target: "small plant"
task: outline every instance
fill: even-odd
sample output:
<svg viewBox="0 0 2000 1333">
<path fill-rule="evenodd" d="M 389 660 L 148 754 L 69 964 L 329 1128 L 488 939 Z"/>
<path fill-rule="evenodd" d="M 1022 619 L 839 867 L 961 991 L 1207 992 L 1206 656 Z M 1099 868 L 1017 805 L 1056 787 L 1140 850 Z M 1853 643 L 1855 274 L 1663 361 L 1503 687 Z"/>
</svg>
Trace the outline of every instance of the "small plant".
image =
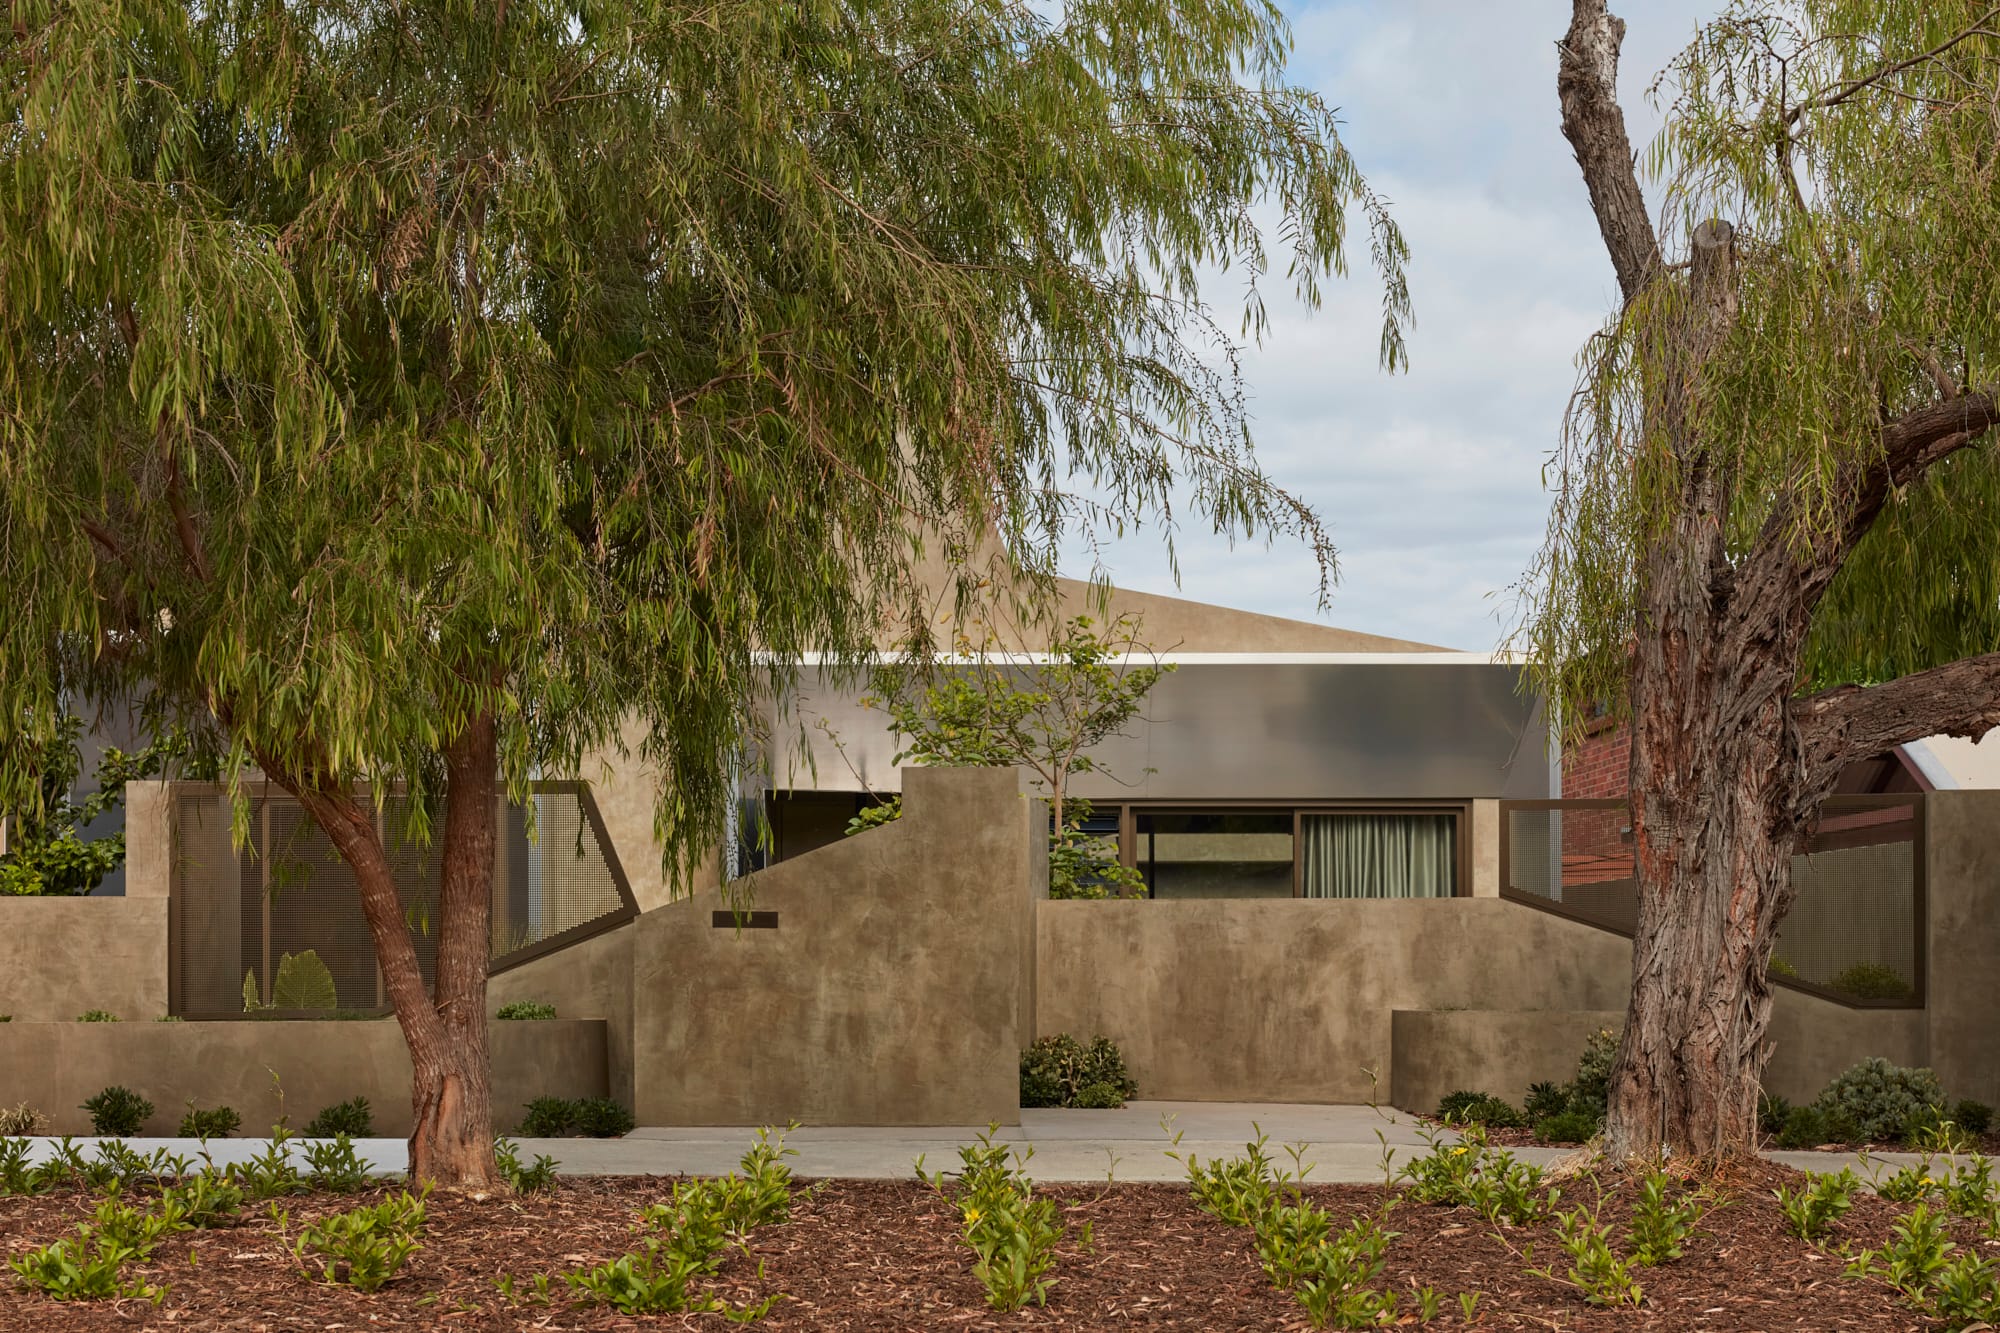
<svg viewBox="0 0 2000 1333">
<path fill-rule="evenodd" d="M 24 1102 L 12 1108 L 0 1108 L 0 1137 L 38 1136 L 47 1129 L 47 1120 L 39 1111 Z"/>
<path fill-rule="evenodd" d="M 567 1136 L 576 1125 L 577 1104 L 569 1099 L 553 1097 L 538 1097 L 526 1104 L 525 1114 L 517 1132 L 523 1137 L 536 1138 L 549 1138 Z"/>
<path fill-rule="evenodd" d="M 1545 1144 L 1583 1144 L 1594 1138 L 1602 1128 L 1603 1116 L 1594 1110 L 1573 1107 L 1557 1115 L 1545 1117 L 1535 1122 L 1534 1135 L 1538 1142 Z"/>
<path fill-rule="evenodd" d="M 79 1015 L 75 1021 L 82 1023 L 116 1023 L 121 1021 L 120 1017 L 113 1012 L 101 1009 L 90 1009 Z"/>
<path fill-rule="evenodd" d="M 344 1133 L 333 1138 L 308 1141 L 302 1146 L 307 1165 L 307 1179 L 314 1189 L 335 1193 L 353 1193 L 367 1187 L 370 1173 L 367 1164 L 354 1149 L 352 1140 Z"/>
<path fill-rule="evenodd" d="M 977 1255 L 973 1273 L 987 1289 L 989 1306 L 1003 1313 L 1020 1309 L 1030 1301 L 1042 1306 L 1053 1280 L 1047 1276 L 1055 1261 L 1055 1248 L 1065 1234 L 1054 1199 L 1036 1196 L 1024 1168 L 1033 1148 L 1020 1152 L 994 1141 L 990 1131 L 973 1144 L 960 1147 L 961 1169 L 949 1188 L 942 1172 L 925 1179 L 960 1210 L 963 1242 Z"/>
<path fill-rule="evenodd" d="M 209 1110 L 198 1110 L 190 1100 L 178 1128 L 178 1136 L 185 1138 L 205 1139 L 226 1137 L 241 1126 L 241 1115 L 231 1107 L 224 1106 Z"/>
<path fill-rule="evenodd" d="M 1386 1252 L 1395 1234 L 1384 1230 L 1378 1219 L 1366 1216 L 1355 1219 L 1344 1231 L 1306 1252 L 1291 1290 L 1314 1328 L 1363 1329 L 1396 1322 L 1397 1296 L 1372 1288 L 1386 1266 Z"/>
<path fill-rule="evenodd" d="M 358 1097 L 322 1108 L 304 1128 L 302 1136 L 312 1138 L 333 1138 L 343 1134 L 353 1139 L 374 1138 L 374 1128 L 370 1105 L 366 1097 Z"/>
<path fill-rule="evenodd" d="M 243 1191 L 224 1173 L 209 1169 L 185 1176 L 161 1192 L 163 1201 L 171 1199 L 188 1227 L 208 1228 L 234 1221 L 244 1200 Z"/>
<path fill-rule="evenodd" d="M 1968 1133 L 1975 1137 L 1983 1137 L 1992 1126 L 1994 1107 L 1974 1099 L 1962 1099 L 1954 1104 L 1950 1117 Z"/>
<path fill-rule="evenodd" d="M 164 1014 L 156 1017 L 155 1023 L 180 1023 L 185 1021 L 182 1015 Z"/>
<path fill-rule="evenodd" d="M 576 1101 L 574 1123 L 576 1132 L 584 1137 L 603 1138 L 621 1137 L 635 1129 L 636 1122 L 631 1112 L 613 1098 L 590 1098 Z"/>
<path fill-rule="evenodd" d="M 504 1137 L 496 1139 L 495 1148 L 496 1164 L 516 1194 L 529 1194 L 553 1189 L 556 1173 L 556 1161 L 547 1155 L 537 1155 L 531 1165 L 525 1166 L 521 1163 L 516 1144 Z"/>
<path fill-rule="evenodd" d="M 144 1124 L 154 1113 L 155 1108 L 150 1101 L 122 1086 L 114 1085 L 106 1088 L 83 1103 L 81 1108 L 89 1114 L 95 1135 L 129 1137 L 139 1134 Z"/>
<path fill-rule="evenodd" d="M 1887 966 L 1873 963 L 1857 963 L 1843 970 L 1828 981 L 1830 988 L 1858 999 L 1882 1001 L 1904 1001 L 1913 998 L 1914 990 L 1909 981 L 1899 972 Z"/>
<path fill-rule="evenodd" d="M 2000 1321 L 2000 1265 L 1967 1254 L 1949 1258 L 1958 1247 L 1948 1237 L 1944 1215 L 1933 1211 L 1928 1203 L 1919 1203 L 1892 1226 L 1890 1240 L 1879 1250 L 1864 1250 L 1855 1255 L 1845 1270 L 1849 1277 L 1880 1279 L 1896 1289 L 1914 1309 L 1955 1329 Z"/>
<path fill-rule="evenodd" d="M 1854 1192 L 1860 1184 L 1851 1169 L 1843 1168 L 1840 1172 L 1813 1175 L 1797 1192 L 1780 1187 L 1774 1193 L 1789 1230 L 1802 1239 L 1814 1241 L 1824 1238 L 1832 1227 L 1852 1206 Z"/>
<path fill-rule="evenodd" d="M 158 1305 L 166 1296 L 166 1286 L 126 1281 L 122 1278 L 123 1263 L 137 1256 L 131 1251 L 83 1226 L 76 1238 L 60 1240 L 9 1260 L 9 1267 L 29 1287 L 56 1301 L 80 1300 L 147 1299 Z"/>
<path fill-rule="evenodd" d="M 1618 1034 L 1608 1028 L 1600 1029 L 1588 1038 L 1578 1063 L 1576 1075 L 1569 1088 L 1572 1106 L 1592 1109 L 1601 1117 L 1607 1108 L 1609 1080 L 1618 1050 Z"/>
<path fill-rule="evenodd" d="M 1589 1304 L 1608 1307 L 1629 1306 L 1636 1308 L 1643 1302 L 1643 1289 L 1631 1276 L 1629 1265 L 1610 1246 L 1608 1233 L 1593 1211 L 1580 1207 L 1558 1214 L 1558 1244 L 1571 1263 L 1566 1275 L 1558 1275 L 1552 1268 L 1530 1269 L 1529 1273 L 1575 1287 Z"/>
<path fill-rule="evenodd" d="M 1776 1136 L 1781 1132 L 1793 1109 L 1791 1103 L 1782 1097 L 1765 1093 L 1760 1095 L 1758 1115 L 1760 1131 L 1767 1136 Z"/>
<path fill-rule="evenodd" d="M 244 1162 L 230 1167 L 231 1178 L 253 1199 L 262 1200 L 303 1192 L 306 1184 L 293 1162 L 288 1144 L 293 1136 L 281 1124 L 273 1127 L 270 1144 L 260 1152 L 252 1155 Z"/>
<path fill-rule="evenodd" d="M 1544 1081 L 1531 1084 L 1522 1108 L 1523 1118 L 1531 1124 L 1560 1114 L 1569 1109 L 1569 1092 L 1564 1086 L 1551 1082 Z"/>
<path fill-rule="evenodd" d="M 419 1238 L 424 1227 L 429 1186 L 416 1195 L 405 1190 L 378 1203 L 331 1214 L 306 1225 L 292 1249 L 306 1274 L 368 1292 L 379 1290 L 421 1245 Z"/>
<path fill-rule="evenodd" d="M 1521 1113 L 1503 1099 L 1484 1092 L 1458 1091 L 1446 1095 L 1440 1102 L 1437 1114 L 1438 1119 L 1452 1125 L 1476 1124 L 1490 1128 L 1515 1128 L 1524 1123 Z"/>
<path fill-rule="evenodd" d="M 1394 1178 L 1409 1182 L 1409 1196 L 1417 1203 L 1450 1207 L 1469 1206 L 1494 1225 L 1525 1225 L 1541 1219 L 1555 1205 L 1557 1190 L 1542 1193 L 1543 1173 L 1534 1165 L 1518 1162 L 1510 1151 L 1490 1147 L 1484 1127 L 1467 1125 L 1456 1143 L 1433 1131 L 1423 1131 L 1429 1150 L 1406 1163 Z"/>
<path fill-rule="evenodd" d="M 1913 1114 L 1905 1126 L 1902 1137 L 1908 1147 L 1924 1153 L 1953 1154 L 1971 1151 L 1976 1145 L 1976 1138 L 1945 1115 L 1941 1108 L 1926 1107 Z"/>
<path fill-rule="evenodd" d="M 676 1185 L 669 1203 L 646 1209 L 641 1222 L 650 1229 L 641 1251 L 595 1267 L 563 1275 L 563 1280 L 582 1303 L 609 1306 L 628 1315 L 704 1312 L 720 1313 L 733 1322 L 746 1323 L 762 1316 L 781 1298 L 775 1295 L 758 1304 L 732 1308 L 711 1293 L 697 1291 L 694 1284 L 716 1274 L 732 1229 L 731 1199 L 740 1203 L 747 1193 L 722 1181 L 694 1180 Z M 547 1280 L 536 1278 L 532 1286 L 536 1299 L 547 1302 Z M 501 1289 L 512 1298 L 511 1279 Z"/>
<path fill-rule="evenodd" d="M 1633 1204 L 1628 1236 L 1633 1262 L 1641 1266 L 1658 1266 L 1683 1257 L 1684 1247 L 1706 1209 L 1706 1195 L 1698 1191 L 1682 1193 L 1677 1199 L 1669 1194 L 1670 1177 L 1663 1171 L 1656 1169 L 1647 1171 L 1640 1180 L 1638 1196 Z"/>
<path fill-rule="evenodd" d="M 557 1009 L 553 1004 L 530 1000 L 519 1000 L 504 1005 L 497 1011 L 496 1018 L 503 1020 L 552 1020 L 557 1018 Z"/>
<path fill-rule="evenodd" d="M 1251 1226 L 1276 1204 L 1279 1191 L 1272 1172 L 1272 1161 L 1266 1151 L 1268 1136 L 1259 1132 L 1257 1138 L 1246 1145 L 1245 1155 L 1231 1159 L 1215 1159 L 1204 1166 L 1192 1152 L 1184 1159 L 1170 1147 L 1168 1155 L 1186 1166 L 1194 1203 L 1204 1211 L 1232 1226 Z M 1180 1137 L 1177 1133 L 1172 1140 L 1177 1149 Z"/>
<path fill-rule="evenodd" d="M 1935 1074 L 1927 1068 L 1902 1068 L 1876 1056 L 1855 1065 L 1834 1079 L 1813 1103 L 1831 1128 L 1837 1115 L 1850 1124 L 1860 1141 L 1880 1143 L 1898 1140 L 1913 1114 L 1924 1108 L 1945 1102 Z"/>
<path fill-rule="evenodd" d="M 1883 1198 L 1896 1203 L 1914 1203 L 1928 1199 L 1941 1191 L 1945 1182 L 1943 1175 L 1937 1171 L 1932 1160 L 1927 1157 L 1921 1161 L 1905 1167 L 1873 1182 L 1876 1192 Z"/>
<path fill-rule="evenodd" d="M 1805 1150 L 1813 1148 L 1826 1141 L 1826 1126 L 1820 1113 L 1813 1106 L 1799 1106 L 1790 1108 L 1776 1135 L 1777 1146 L 1791 1150 Z"/>
<path fill-rule="evenodd" d="M 1947 1207 L 1956 1215 L 1983 1223 L 1989 1236 L 2000 1234 L 2000 1200 L 1995 1199 L 1991 1160 L 1975 1152 L 1966 1163 L 1954 1170 L 1943 1191 Z"/>
<path fill-rule="evenodd" d="M 1087 1046 L 1066 1033 L 1036 1039 L 1021 1056 L 1021 1106 L 1114 1109 L 1137 1094 L 1137 1086 L 1129 1074 L 1118 1046 L 1107 1037 L 1097 1035 Z"/>
</svg>

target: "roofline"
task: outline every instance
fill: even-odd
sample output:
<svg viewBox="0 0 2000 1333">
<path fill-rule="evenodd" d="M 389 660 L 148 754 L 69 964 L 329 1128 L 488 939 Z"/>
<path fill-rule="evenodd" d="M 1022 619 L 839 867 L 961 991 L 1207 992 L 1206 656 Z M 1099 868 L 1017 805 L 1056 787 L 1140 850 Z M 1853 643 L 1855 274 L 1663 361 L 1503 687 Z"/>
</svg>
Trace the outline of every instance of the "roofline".
<svg viewBox="0 0 2000 1333">
<path fill-rule="evenodd" d="M 1347 652 L 1252 652 L 1234 653 L 1188 652 L 1136 653 L 1127 655 L 1124 661 L 1168 665 L 1329 665 L 1432 666 L 1523 666 L 1527 659 L 1512 653 L 1422 652 Z M 886 663 L 902 660 L 898 654 L 877 652 L 856 658 L 812 651 L 781 660 L 807 667 L 867 661 Z M 1036 665 L 1067 660 L 1060 655 L 1043 652 L 998 652 L 985 660 L 1000 664 Z M 970 656 L 940 655 L 933 659 L 941 663 L 972 663 L 982 659 Z"/>
</svg>

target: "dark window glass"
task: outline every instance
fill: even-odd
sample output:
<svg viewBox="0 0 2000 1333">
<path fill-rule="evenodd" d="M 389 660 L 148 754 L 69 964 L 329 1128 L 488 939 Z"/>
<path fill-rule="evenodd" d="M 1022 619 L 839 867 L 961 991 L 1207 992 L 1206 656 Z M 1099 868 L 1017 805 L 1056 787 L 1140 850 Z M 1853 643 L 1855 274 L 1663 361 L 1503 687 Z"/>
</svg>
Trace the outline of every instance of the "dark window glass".
<svg viewBox="0 0 2000 1333">
<path fill-rule="evenodd" d="M 1134 857 L 1152 897 L 1163 899 L 1289 897 L 1293 894 L 1293 817 L 1290 811 L 1253 811 L 1143 812 L 1137 816 Z"/>
</svg>

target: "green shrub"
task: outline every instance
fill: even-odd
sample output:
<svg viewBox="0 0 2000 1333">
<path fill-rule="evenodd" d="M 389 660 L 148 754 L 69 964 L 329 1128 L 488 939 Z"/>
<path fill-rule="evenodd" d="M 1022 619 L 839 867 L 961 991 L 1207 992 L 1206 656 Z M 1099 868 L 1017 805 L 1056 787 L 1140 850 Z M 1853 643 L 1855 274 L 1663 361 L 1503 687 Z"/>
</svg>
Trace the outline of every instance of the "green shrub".
<svg viewBox="0 0 2000 1333">
<path fill-rule="evenodd" d="M 1950 1117 L 1968 1133 L 1976 1137 L 1985 1135 L 1991 1126 L 1995 1109 L 1989 1105 L 1972 1099 L 1962 1099 L 1954 1104 Z"/>
<path fill-rule="evenodd" d="M 974 1274 L 987 1289 L 989 1306 L 1004 1313 L 1019 1310 L 1031 1301 L 1042 1306 L 1053 1280 L 1047 1276 L 1055 1261 L 1055 1249 L 1066 1229 L 1055 1200 L 1035 1194 L 1024 1169 L 1028 1155 L 993 1140 L 990 1133 L 980 1135 L 977 1143 L 959 1148 L 962 1166 L 951 1186 L 941 1171 L 924 1179 L 959 1210 L 962 1220 L 962 1240 L 975 1253 Z"/>
<path fill-rule="evenodd" d="M 1600 1029 L 1588 1039 L 1579 1060 L 1576 1074 L 1569 1088 L 1572 1106 L 1594 1110 L 1601 1116 L 1607 1108 L 1609 1080 L 1618 1051 L 1618 1035 L 1610 1029 Z"/>
<path fill-rule="evenodd" d="M 1811 1106 L 1791 1107 L 1775 1136 L 1778 1147 L 1789 1150 L 1808 1150 L 1828 1141 L 1824 1119 L 1819 1111 Z"/>
<path fill-rule="evenodd" d="M 163 1205 L 169 1200 L 187 1226 L 200 1228 L 214 1227 L 234 1220 L 244 1200 L 244 1193 L 227 1174 L 211 1169 L 183 1176 L 177 1183 L 162 1190 Z"/>
<path fill-rule="evenodd" d="M 177 1130 L 179 1137 L 203 1139 L 226 1137 L 241 1126 L 241 1115 L 231 1107 L 223 1106 L 210 1110 L 199 1110 L 190 1102 Z"/>
<path fill-rule="evenodd" d="M 1455 1125 L 1476 1124 L 1492 1128 L 1516 1128 L 1524 1123 L 1520 1112 L 1504 1100 L 1484 1092 L 1456 1091 L 1446 1095 L 1439 1104 L 1437 1118 Z"/>
<path fill-rule="evenodd" d="M 1794 966 L 1781 956 L 1774 954 L 1771 959 L 1767 968 L 1767 975 L 1773 977 L 1781 977 L 1795 980 L 1799 978 L 1799 974 Z"/>
<path fill-rule="evenodd" d="M 307 1274 L 367 1292 L 377 1291 L 388 1282 L 406 1259 L 420 1247 L 419 1237 L 426 1221 L 426 1202 L 430 1187 L 415 1196 L 406 1190 L 379 1203 L 331 1214 L 306 1225 L 292 1249 Z"/>
<path fill-rule="evenodd" d="M 147 1298 L 157 1304 L 163 1301 L 167 1288 L 138 1282 L 126 1283 L 121 1276 L 122 1265 L 137 1256 L 130 1250 L 83 1227 L 75 1238 L 61 1240 L 9 1260 L 9 1266 L 26 1285 L 55 1301 Z"/>
<path fill-rule="evenodd" d="M 186 1021 L 181 1015 L 165 1014 L 157 1017 L 154 1021 L 157 1023 L 180 1023 Z"/>
<path fill-rule="evenodd" d="M 1926 1107 L 1944 1104 L 1944 1098 L 1935 1074 L 1927 1068 L 1902 1068 L 1877 1056 L 1859 1063 L 1835 1078 L 1813 1103 L 1830 1129 L 1850 1123 L 1859 1141 L 1886 1142 L 1900 1137 L 1913 1114 Z"/>
<path fill-rule="evenodd" d="M 99 1009 L 90 1009 L 79 1015 L 75 1021 L 86 1023 L 114 1023 L 122 1021 L 118 1015 L 107 1010 Z"/>
<path fill-rule="evenodd" d="M 1781 1187 L 1774 1192 L 1788 1228 L 1803 1240 L 1814 1241 L 1825 1236 L 1833 1224 L 1851 1208 L 1853 1196 L 1859 1184 L 1852 1170 L 1843 1168 L 1839 1173 L 1809 1175 L 1806 1184 L 1795 1192 Z"/>
<path fill-rule="evenodd" d="M 557 1009 L 553 1004 L 531 1000 L 519 1000 L 504 1005 L 497 1011 L 496 1018 L 503 1020 L 552 1020 L 557 1018 Z"/>
<path fill-rule="evenodd" d="M 265 1149 L 252 1155 L 245 1161 L 229 1168 L 231 1178 L 253 1199 L 263 1200 L 302 1192 L 306 1186 L 292 1159 L 288 1145 L 293 1136 L 282 1126 L 274 1126 L 270 1142 Z"/>
<path fill-rule="evenodd" d="M 1534 1135 L 1538 1141 L 1547 1144 L 1582 1144 L 1595 1137 L 1603 1124 L 1603 1116 L 1595 1111 L 1573 1107 L 1556 1115 L 1545 1117 L 1534 1123 Z"/>
<path fill-rule="evenodd" d="M 90 1115 L 95 1135 L 130 1137 L 139 1134 L 145 1122 L 153 1115 L 155 1108 L 150 1101 L 122 1086 L 112 1085 L 88 1100 L 80 1107 Z"/>
<path fill-rule="evenodd" d="M 518 1194 L 527 1194 L 544 1191 L 553 1187 L 556 1173 L 556 1161 L 547 1155 L 537 1155 L 531 1165 L 522 1165 L 514 1142 L 504 1137 L 496 1140 L 495 1151 L 497 1165 L 513 1190 Z"/>
<path fill-rule="evenodd" d="M 1768 1136 L 1774 1136 L 1781 1132 L 1793 1109 L 1787 1099 L 1766 1093 L 1760 1095 L 1758 1115 L 1760 1132 Z"/>
<path fill-rule="evenodd" d="M 1908 980 L 1893 968 L 1873 963 L 1860 963 L 1849 967 L 1833 977 L 1829 983 L 1830 988 L 1859 999 L 1886 1001 L 1900 1001 L 1912 999 L 1914 991 Z"/>
<path fill-rule="evenodd" d="M 588 1098 L 575 1102 L 575 1130 L 580 1136 L 598 1138 L 615 1138 L 630 1133 L 636 1124 L 632 1113 L 613 1098 Z"/>
<path fill-rule="evenodd" d="M 354 1193 L 366 1187 L 370 1178 L 367 1165 L 354 1149 L 351 1138 L 341 1133 L 330 1140 L 315 1140 L 304 1145 L 308 1179 L 313 1188 L 334 1193 Z"/>
<path fill-rule="evenodd" d="M 1569 1109 L 1570 1099 L 1567 1087 L 1551 1082 L 1544 1081 L 1531 1084 L 1522 1109 L 1524 1118 L 1531 1124 L 1546 1118 L 1560 1114 Z"/>
<path fill-rule="evenodd" d="M 358 1097 L 325 1107 L 304 1127 L 303 1136 L 313 1138 L 332 1138 L 342 1135 L 355 1139 L 375 1137 L 370 1105 L 366 1097 Z"/>
<path fill-rule="evenodd" d="M 1138 1092 L 1116 1044 L 1100 1034 L 1086 1046 L 1067 1033 L 1037 1039 L 1022 1055 L 1020 1070 L 1021 1103 L 1023 1107 L 1087 1107 L 1110 1109 L 1121 1106 Z M 1084 1093 L 1094 1085 L 1102 1085 L 1086 1103 Z"/>
<path fill-rule="evenodd" d="M 538 1138 L 562 1137 L 570 1134 L 576 1123 L 576 1103 L 568 1099 L 552 1097 L 539 1097 L 526 1104 L 525 1114 L 517 1132 L 523 1137 Z"/>
<path fill-rule="evenodd" d="M 47 1122 L 40 1112 L 24 1102 L 12 1108 L 0 1108 L 0 1137 L 19 1137 L 40 1135 L 46 1128 Z"/>
</svg>

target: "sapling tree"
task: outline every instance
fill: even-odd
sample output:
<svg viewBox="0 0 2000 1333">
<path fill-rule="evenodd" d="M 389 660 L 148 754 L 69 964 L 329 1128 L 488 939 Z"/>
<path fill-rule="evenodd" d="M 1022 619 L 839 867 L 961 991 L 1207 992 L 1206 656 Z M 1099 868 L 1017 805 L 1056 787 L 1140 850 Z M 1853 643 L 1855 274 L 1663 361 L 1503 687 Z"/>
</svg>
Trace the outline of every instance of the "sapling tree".
<svg viewBox="0 0 2000 1333">
<path fill-rule="evenodd" d="M 1140 889 L 1139 877 L 1080 830 L 1091 805 L 1068 794 L 1074 776 L 1095 773 L 1118 779 L 1092 751 L 1106 740 L 1123 733 L 1160 679 L 1176 668 L 1162 663 L 1142 641 L 1139 619 L 1126 614 L 1101 625 L 1089 616 L 1074 616 L 1053 629 L 1044 652 L 1028 654 L 1006 650 L 991 634 L 981 644 L 961 638 L 955 662 L 908 662 L 876 671 L 875 694 L 863 701 L 888 711 L 892 732 L 905 747 L 893 759 L 929 765 L 1023 767 L 1048 797 L 1051 816 L 1051 892 L 1054 897 L 1100 896 L 1107 890 L 1126 894 Z"/>
<path fill-rule="evenodd" d="M 1623 304 L 1589 349 L 1558 459 L 1548 541 L 1531 579 L 1522 641 L 1547 692 L 1572 728 L 1603 704 L 1631 723 L 1632 828 L 1639 910 L 1629 1013 L 1610 1089 L 1607 1143 L 1614 1155 L 1751 1153 L 1772 997 L 1767 978 L 1776 926 L 1792 902 L 1791 859 L 1846 765 L 1932 733 L 1978 737 L 2000 722 L 2000 476 L 1990 431 L 2000 413 L 2000 289 L 1990 280 L 2000 206 L 1991 178 L 2000 154 L 2000 33 L 1989 5 L 1958 0 L 1742 0 L 1702 31 L 1662 77 L 1667 125 L 1649 160 L 1666 189 L 1656 223 L 1643 198 L 1615 87 L 1622 24 L 1600 0 L 1576 0 L 1558 71 L 1562 117 L 1619 283 Z"/>
<path fill-rule="evenodd" d="M 94 789 L 79 796 L 75 791 L 83 762 L 79 740 L 83 720 L 72 713 L 58 717 L 51 737 L 20 757 L 32 793 L 4 818 L 4 851 L 0 851 L 0 896 L 87 895 L 124 863 L 127 842 L 123 830 L 88 837 L 90 825 L 122 802 L 126 783 L 155 777 L 186 750 L 181 737 L 172 734 L 129 754 L 115 747 L 104 750 L 94 772 Z"/>
<path fill-rule="evenodd" d="M 1252 210 L 1282 218 L 1291 285 L 1312 301 L 1360 224 L 1384 282 L 1383 361 L 1402 360 L 1404 244 L 1339 141 L 1330 109 L 1284 82 L 1285 24 L 1258 0 L 1086 0 L 1054 12 L 1017 3 L 853 0 L 811 5 L 435 0 L 19 0 L 0 44 L 0 711 L 28 742 L 53 736 L 67 680 L 92 697 L 142 689 L 154 721 L 183 723 L 218 752 L 247 837 L 246 781 L 257 774 L 294 796 L 353 870 L 388 997 L 413 1058 L 412 1175 L 476 1189 L 495 1188 L 485 993 L 497 805 L 629 734 L 660 785 L 661 856 L 681 883 L 722 836 L 731 760 L 805 652 L 856 666 L 881 635 L 928 636 L 924 568 L 940 544 L 996 530 L 1038 589 L 1083 508 L 1067 477 L 1125 518 L 1158 517 L 1183 481 L 1225 530 L 1293 533 L 1330 558 L 1316 516 L 1257 472 L 1225 339 L 1200 299 L 1199 275 L 1218 266 L 1248 276 L 1247 327 L 1263 328 L 1257 281 L 1270 262 Z M 413 794 L 408 836 L 437 842 L 435 984 L 422 977 L 374 804 L 399 787 Z M 32 778 L 14 745 L 0 747 L 0 806 L 17 807 Z"/>
</svg>

